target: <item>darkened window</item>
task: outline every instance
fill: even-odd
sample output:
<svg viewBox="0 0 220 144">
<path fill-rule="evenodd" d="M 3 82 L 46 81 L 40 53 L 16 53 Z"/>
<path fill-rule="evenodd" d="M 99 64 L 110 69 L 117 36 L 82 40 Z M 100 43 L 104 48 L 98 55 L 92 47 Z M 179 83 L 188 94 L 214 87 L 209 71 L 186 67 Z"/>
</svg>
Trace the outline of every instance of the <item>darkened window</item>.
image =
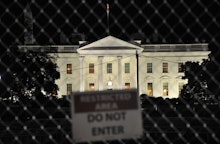
<svg viewBox="0 0 220 144">
<path fill-rule="evenodd" d="M 94 63 L 89 63 L 89 72 L 90 74 L 94 74 Z"/>
<path fill-rule="evenodd" d="M 67 95 L 70 95 L 72 92 L 72 84 L 67 84 Z"/>
<path fill-rule="evenodd" d="M 112 73 L 112 63 L 107 63 L 107 73 Z"/>
<path fill-rule="evenodd" d="M 152 69 L 152 63 L 147 63 L 147 73 L 152 73 L 153 72 Z"/>
<path fill-rule="evenodd" d="M 163 63 L 163 64 L 162 67 L 163 65 L 162 71 L 163 69 L 163 73 L 168 73 L 168 63 Z"/>
<path fill-rule="evenodd" d="M 130 63 L 125 63 L 125 73 L 130 73 Z"/>
</svg>

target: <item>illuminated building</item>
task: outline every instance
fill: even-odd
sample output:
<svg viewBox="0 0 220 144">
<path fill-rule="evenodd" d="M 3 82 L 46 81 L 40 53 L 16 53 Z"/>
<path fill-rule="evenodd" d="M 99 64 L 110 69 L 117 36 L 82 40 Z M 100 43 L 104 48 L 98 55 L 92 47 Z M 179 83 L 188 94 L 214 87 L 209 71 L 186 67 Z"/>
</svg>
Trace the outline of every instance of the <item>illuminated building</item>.
<svg viewBox="0 0 220 144">
<path fill-rule="evenodd" d="M 60 79 L 55 82 L 59 85 L 59 90 L 58 92 L 59 96 L 64 95 L 68 95 L 72 92 L 85 91 L 89 91 L 124 89 L 137 88 L 137 80 L 139 84 L 139 93 L 157 97 L 161 96 L 167 98 L 174 98 L 178 97 L 183 85 L 187 83 L 187 80 L 183 80 L 182 77 L 184 74 L 181 67 L 186 61 L 201 61 L 208 58 L 209 51 L 208 50 L 208 44 L 204 43 L 194 44 L 140 44 L 140 42 L 127 42 L 112 36 L 108 36 L 106 37 L 91 43 L 87 44 L 80 42 L 81 45 L 64 45 L 42 46 L 18 46 L 22 49 L 29 49 L 46 52 L 55 57 L 61 75 Z M 137 78 L 139 75 L 139 81 Z"/>
</svg>

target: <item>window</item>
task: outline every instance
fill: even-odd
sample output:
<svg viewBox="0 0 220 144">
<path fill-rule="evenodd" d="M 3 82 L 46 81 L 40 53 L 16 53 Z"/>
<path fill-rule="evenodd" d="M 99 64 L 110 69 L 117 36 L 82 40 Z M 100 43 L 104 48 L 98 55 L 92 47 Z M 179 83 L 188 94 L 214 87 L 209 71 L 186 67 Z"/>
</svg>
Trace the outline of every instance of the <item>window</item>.
<svg viewBox="0 0 220 144">
<path fill-rule="evenodd" d="M 163 96 L 168 96 L 168 82 L 164 82 L 163 85 Z"/>
<path fill-rule="evenodd" d="M 107 73 L 112 73 L 112 63 L 107 63 Z"/>
<path fill-rule="evenodd" d="M 152 63 L 147 63 L 147 73 L 152 73 Z"/>
<path fill-rule="evenodd" d="M 130 73 L 130 63 L 125 63 L 125 73 Z"/>
<path fill-rule="evenodd" d="M 184 83 L 179 83 L 178 89 L 179 91 L 179 95 L 180 95 L 184 85 Z"/>
<path fill-rule="evenodd" d="M 53 90 L 51 94 L 53 96 L 57 96 L 57 91 L 54 87 Z"/>
<path fill-rule="evenodd" d="M 168 73 L 168 63 L 163 63 L 163 70 L 162 68 L 163 72 L 164 73 Z"/>
<path fill-rule="evenodd" d="M 179 73 L 183 72 L 183 63 L 178 63 L 178 71 Z"/>
<path fill-rule="evenodd" d="M 94 91 L 95 89 L 95 84 L 93 83 L 89 83 L 89 89 L 90 91 Z"/>
<path fill-rule="evenodd" d="M 66 67 L 67 74 L 72 74 L 72 64 L 67 64 L 67 69 Z"/>
<path fill-rule="evenodd" d="M 125 89 L 130 89 L 130 83 L 125 83 Z"/>
<path fill-rule="evenodd" d="M 67 95 L 70 95 L 72 92 L 72 84 L 67 84 Z"/>
<path fill-rule="evenodd" d="M 94 63 L 89 63 L 89 72 L 90 74 L 94 74 Z"/>
<path fill-rule="evenodd" d="M 149 96 L 153 96 L 153 83 L 147 83 L 147 95 Z"/>
</svg>

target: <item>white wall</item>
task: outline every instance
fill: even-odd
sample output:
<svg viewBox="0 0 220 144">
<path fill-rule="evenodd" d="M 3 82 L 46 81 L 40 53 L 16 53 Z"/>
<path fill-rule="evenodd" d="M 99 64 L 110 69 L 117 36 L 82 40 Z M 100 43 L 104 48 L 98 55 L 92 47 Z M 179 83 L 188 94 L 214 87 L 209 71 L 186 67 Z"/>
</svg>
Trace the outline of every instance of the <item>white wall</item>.
<svg viewBox="0 0 220 144">
<path fill-rule="evenodd" d="M 169 94 L 168 98 L 174 98 L 178 97 L 178 90 L 179 88 L 178 83 L 186 83 L 188 80 L 182 80 L 183 73 L 178 73 L 178 62 L 195 61 L 201 61 L 206 58 L 209 52 L 202 52 L 144 52 L 140 54 L 139 63 L 139 74 L 140 94 L 146 93 L 147 89 L 147 83 L 152 81 L 153 85 L 153 95 L 157 97 L 162 95 L 163 92 L 162 87 L 162 82 L 169 82 Z M 119 86 L 118 68 L 118 56 L 104 56 L 102 63 L 103 86 L 103 90 L 110 88 L 106 85 L 110 79 L 113 83 L 112 89 L 116 89 L 123 88 L 125 83 L 130 83 L 132 88 L 136 88 L 137 79 L 136 66 L 136 56 L 135 55 L 131 56 L 121 56 L 121 77 L 121 86 Z M 79 55 L 76 53 L 58 53 L 57 62 L 61 76 L 59 80 L 55 81 L 58 85 L 60 90 L 58 92 L 59 95 L 66 95 L 67 90 L 66 85 L 70 82 L 73 86 L 73 91 L 76 92 L 80 90 L 80 66 Z M 95 83 L 95 90 L 99 90 L 99 79 L 100 77 L 98 56 L 88 57 L 84 57 L 83 66 L 84 88 L 85 92 L 89 90 L 89 83 Z M 153 63 L 153 73 L 150 74 L 146 72 L 148 62 Z M 168 65 L 168 73 L 162 73 L 162 63 L 167 61 Z M 72 74 L 66 74 L 66 64 L 72 64 L 73 68 Z M 95 67 L 95 74 L 89 74 L 89 63 L 94 63 Z M 130 63 L 130 73 L 126 74 L 124 71 L 124 63 Z M 112 74 L 107 74 L 107 63 L 112 63 Z"/>
<path fill-rule="evenodd" d="M 178 63 L 180 62 L 184 63 L 187 61 L 197 61 L 202 62 L 202 58 L 203 59 L 207 58 L 208 52 L 149 52 L 147 53 L 142 53 L 141 55 L 141 59 L 140 64 L 141 62 L 140 75 L 140 89 L 141 93 L 143 93 L 147 94 L 147 83 L 149 82 L 153 83 L 153 95 L 156 97 L 162 96 L 163 92 L 163 82 L 168 82 L 169 95 L 165 98 L 176 98 L 178 97 L 179 89 L 179 83 L 183 83 L 186 84 L 188 80 L 182 80 L 181 77 L 185 74 L 183 73 L 179 73 L 178 70 Z M 162 73 L 162 63 L 164 62 L 168 63 L 168 73 Z M 153 73 L 147 73 L 147 64 L 148 62 L 153 64 Z"/>
<path fill-rule="evenodd" d="M 67 93 L 67 87 L 66 87 L 68 83 L 72 84 L 73 86 L 73 91 L 79 91 L 80 87 L 79 83 L 80 83 L 79 75 L 80 73 L 79 57 L 78 54 L 74 53 L 59 53 L 57 59 L 57 63 L 60 74 L 60 80 L 59 78 L 56 82 L 59 87 L 58 95 L 60 96 L 68 94 Z M 72 74 L 67 74 L 66 71 L 66 65 L 68 64 L 72 64 Z"/>
</svg>

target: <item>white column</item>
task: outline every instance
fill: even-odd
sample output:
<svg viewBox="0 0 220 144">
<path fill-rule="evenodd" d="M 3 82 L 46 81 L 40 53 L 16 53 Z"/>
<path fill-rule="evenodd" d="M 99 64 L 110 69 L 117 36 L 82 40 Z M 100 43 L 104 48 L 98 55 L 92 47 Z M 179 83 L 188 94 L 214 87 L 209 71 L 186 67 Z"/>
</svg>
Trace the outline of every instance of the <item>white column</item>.
<svg viewBox="0 0 220 144">
<path fill-rule="evenodd" d="M 80 56 L 79 58 L 80 62 L 80 92 L 83 92 L 84 90 L 84 83 L 83 70 L 83 64 L 84 56 Z"/>
<path fill-rule="evenodd" d="M 142 84 L 141 86 L 141 80 L 140 82 L 141 78 L 140 80 L 141 72 L 141 65 L 140 67 L 141 63 L 141 57 L 139 53 L 138 58 L 138 67 L 137 65 L 138 69 L 138 86 L 139 90 L 138 93 L 139 91 L 138 95 L 142 94 L 141 93 L 141 92 L 142 86 L 141 88 Z"/>
<path fill-rule="evenodd" d="M 99 89 L 99 90 L 103 90 L 103 56 L 99 56 L 98 59 L 98 79 L 99 85 L 98 83 Z"/>
<path fill-rule="evenodd" d="M 117 59 L 118 57 L 118 89 L 122 89 L 122 66 L 121 62 L 122 56 L 118 56 Z"/>
</svg>

